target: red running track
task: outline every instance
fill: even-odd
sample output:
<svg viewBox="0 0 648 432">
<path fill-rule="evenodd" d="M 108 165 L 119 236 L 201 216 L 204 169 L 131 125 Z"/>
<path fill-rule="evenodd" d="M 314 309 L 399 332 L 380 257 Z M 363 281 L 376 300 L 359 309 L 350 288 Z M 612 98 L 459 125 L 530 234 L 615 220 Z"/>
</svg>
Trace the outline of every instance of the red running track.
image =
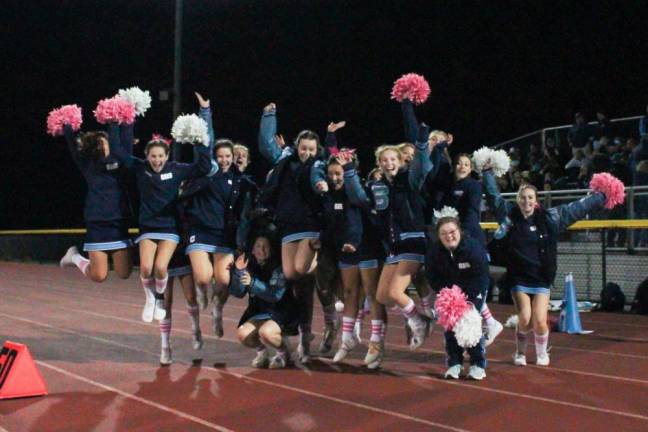
<svg viewBox="0 0 648 432">
<path fill-rule="evenodd" d="M 0 431 L 86 431 L 90 430 L 187 431 L 217 430 L 224 431 L 407 431 L 430 430 L 473 431 L 573 431 L 648 430 L 648 317 L 598 313 L 582 314 L 583 326 L 596 332 L 587 336 L 551 334 L 552 367 L 514 367 L 509 359 L 514 347 L 512 330 L 507 329 L 489 349 L 488 377 L 482 382 L 442 380 L 445 368 L 441 333 L 438 328 L 421 350 L 412 354 L 405 345 L 401 317 L 392 316 L 387 337 L 387 354 L 382 371 L 372 372 L 361 366 L 365 348 L 355 350 L 346 364 L 334 365 L 328 358 L 315 358 L 311 365 L 283 370 L 257 370 L 248 366 L 254 354 L 235 341 L 235 328 L 246 302 L 232 298 L 225 310 L 225 337 L 219 340 L 211 335 L 209 314 L 202 317 L 202 330 L 206 338 L 203 363 L 192 363 L 190 326 L 181 293 L 176 287 L 172 339 L 174 363 L 171 367 L 159 367 L 159 334 L 157 325 L 140 322 L 142 295 L 136 275 L 125 281 L 114 278 L 100 285 L 89 282 L 75 270 L 63 270 L 51 265 L 0 263 L 0 342 L 10 340 L 28 345 L 49 387 L 49 396 L 0 401 Z M 503 321 L 513 310 L 509 306 L 490 305 L 496 317 Z M 316 310 L 314 329 L 322 327 L 322 315 Z M 316 349 L 322 334 L 318 334 L 312 348 Z"/>
</svg>

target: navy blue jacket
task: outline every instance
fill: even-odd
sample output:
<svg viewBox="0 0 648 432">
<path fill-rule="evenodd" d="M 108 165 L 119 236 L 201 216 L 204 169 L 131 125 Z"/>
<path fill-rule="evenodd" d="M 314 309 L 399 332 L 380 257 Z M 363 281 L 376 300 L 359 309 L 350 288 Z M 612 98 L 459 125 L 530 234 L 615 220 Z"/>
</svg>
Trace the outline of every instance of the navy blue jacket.
<svg viewBox="0 0 648 432">
<path fill-rule="evenodd" d="M 193 164 L 189 164 L 167 161 L 159 173 L 154 172 L 147 161 L 135 157 L 124 152 L 118 142 L 111 142 L 111 152 L 125 167 L 134 171 L 140 196 L 139 226 L 143 228 L 150 229 L 177 229 L 177 204 L 176 200 L 180 184 L 185 180 L 206 175 L 213 171 L 208 147 L 201 145 L 196 146 L 199 157 Z"/>
<path fill-rule="evenodd" d="M 261 203 L 266 207 L 274 211 L 276 221 L 285 224 L 294 224 L 300 221 L 310 224 L 318 224 L 320 209 L 319 202 L 312 192 L 310 181 L 311 169 L 315 159 L 303 162 L 298 158 L 295 148 L 288 146 L 282 150 L 276 142 L 275 137 L 277 130 L 276 112 L 272 111 L 262 115 L 259 136 L 259 149 L 262 155 L 272 164 L 273 168 L 264 185 L 261 196 Z M 295 216 L 300 216 L 297 222 Z"/>
<path fill-rule="evenodd" d="M 369 182 L 366 189 L 362 187 L 356 171 L 352 164 L 344 165 L 344 174 L 345 178 L 344 187 L 351 203 L 359 207 L 369 210 L 375 210 L 380 220 L 383 231 L 383 237 L 389 244 L 415 237 L 424 237 L 425 227 L 423 209 L 423 200 L 420 193 L 421 186 L 426 175 L 432 168 L 427 143 L 416 142 L 416 154 L 408 169 L 401 169 L 391 182 L 383 180 Z"/>
<path fill-rule="evenodd" d="M 124 174 L 124 170 L 121 163 L 112 152 L 108 157 L 101 157 L 96 160 L 83 155 L 79 149 L 77 138 L 69 125 L 64 125 L 64 134 L 71 156 L 87 183 L 87 190 L 84 209 L 84 220 L 88 222 L 111 221 L 124 219 L 130 216 L 127 194 L 122 182 Z M 116 125 L 110 125 L 108 129 L 109 135 L 108 139 L 111 147 L 122 146 L 122 151 L 130 154 L 131 150 L 127 141 L 123 147 L 119 138 L 119 131 Z"/>
<path fill-rule="evenodd" d="M 464 234 L 455 250 L 450 251 L 444 247 L 440 241 L 432 242 L 428 249 L 425 264 L 426 277 L 432 289 L 438 293 L 443 287 L 450 287 L 454 284 L 460 287 L 477 309 L 480 310 L 490 284 L 489 273 L 489 267 L 485 250 L 480 242 Z"/>
<path fill-rule="evenodd" d="M 532 215 L 526 219 L 522 216 L 518 206 L 503 199 L 498 190 L 494 175 L 491 169 L 483 172 L 483 182 L 488 203 L 502 229 L 506 232 L 505 239 L 508 253 L 507 276 L 512 284 L 533 287 L 550 287 L 555 279 L 557 264 L 557 246 L 558 234 L 566 229 L 575 222 L 585 217 L 588 213 L 602 208 L 606 199 L 604 194 L 598 192 L 587 196 L 577 201 L 548 209 L 537 208 Z"/>
</svg>

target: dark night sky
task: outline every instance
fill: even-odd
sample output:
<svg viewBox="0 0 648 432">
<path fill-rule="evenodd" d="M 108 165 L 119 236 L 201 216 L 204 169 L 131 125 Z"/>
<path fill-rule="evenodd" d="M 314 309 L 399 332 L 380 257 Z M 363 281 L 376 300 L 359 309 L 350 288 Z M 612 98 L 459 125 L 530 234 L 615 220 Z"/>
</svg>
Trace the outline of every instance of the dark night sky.
<svg viewBox="0 0 648 432">
<path fill-rule="evenodd" d="M 195 111 L 192 89 L 199 90 L 212 99 L 217 135 L 241 140 L 254 147 L 260 109 L 271 100 L 279 105 L 280 130 L 291 138 L 299 129 L 312 128 L 322 133 L 329 120 L 348 119 L 348 126 L 340 135 L 343 144 L 362 148 L 365 155 L 379 143 L 401 141 L 402 131 L 398 105 L 389 99 L 390 84 L 403 73 L 413 71 L 424 74 L 432 86 L 432 97 L 417 113 L 432 126 L 454 132 L 457 144 L 466 150 L 504 140 L 546 126 L 569 123 L 574 110 L 606 109 L 612 117 L 641 114 L 648 101 L 645 70 L 648 63 L 648 4 L 636 1 L 610 2 L 578 1 L 557 2 L 379 1 L 185 0 L 183 86 L 183 110 Z M 0 25 L 4 55 L 2 66 L 4 104 L 0 114 L 3 173 L 0 228 L 23 228 L 81 226 L 85 186 L 62 141 L 45 135 L 45 119 L 50 108 L 76 102 L 84 107 L 84 130 L 97 127 L 91 113 L 99 99 L 113 95 L 120 88 L 136 85 L 153 93 L 172 86 L 174 2 L 170 0 L 103 1 L 87 0 L 10 1 L 3 2 Z M 168 134 L 171 123 L 171 103 L 154 101 L 154 106 L 138 124 L 137 134 L 145 140 L 154 130 Z"/>
</svg>

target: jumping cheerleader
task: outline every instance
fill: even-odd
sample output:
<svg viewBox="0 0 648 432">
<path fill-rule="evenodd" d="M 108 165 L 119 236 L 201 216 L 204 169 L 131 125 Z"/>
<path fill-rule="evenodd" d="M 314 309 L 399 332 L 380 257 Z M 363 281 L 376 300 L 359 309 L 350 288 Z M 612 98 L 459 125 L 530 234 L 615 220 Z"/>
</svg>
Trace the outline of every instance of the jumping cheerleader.
<svg viewBox="0 0 648 432">
<path fill-rule="evenodd" d="M 345 188 L 352 204 L 372 210 L 376 210 L 380 218 L 383 232 L 382 237 L 389 245 L 389 255 L 386 259 L 378 284 L 377 300 L 387 306 L 398 305 L 406 318 L 413 334 L 410 344 L 410 349 L 416 349 L 423 343 L 429 331 L 430 319 L 417 311 L 415 303 L 405 292 L 424 260 L 425 250 L 425 230 L 420 189 L 427 174 L 432 168 L 427 144 L 428 126 L 421 124 L 416 143 L 416 154 L 409 167 L 405 169 L 402 155 L 397 146 L 382 146 L 376 152 L 376 158 L 382 173 L 382 180 L 368 183 L 368 192 L 362 187 L 353 165 L 349 163 L 344 164 L 345 176 Z"/>
<path fill-rule="evenodd" d="M 534 186 L 527 184 L 521 186 L 517 194 L 517 206 L 504 200 L 499 193 L 494 175 L 487 165 L 483 173 L 483 182 L 489 205 L 501 225 L 494 237 L 501 240 L 506 251 L 507 277 L 511 284 L 513 297 L 519 319 L 516 335 L 517 349 L 513 359 L 515 365 L 526 366 L 527 336 L 532 327 L 535 336 L 536 364 L 542 366 L 549 366 L 550 360 L 547 350 L 549 335 L 547 323 L 547 313 L 550 296 L 550 288 L 555 278 L 557 269 L 557 249 L 558 235 L 572 224 L 604 206 L 609 209 L 623 202 L 623 185 L 618 179 L 606 173 L 595 175 L 590 185 L 595 192 L 577 201 L 545 210 L 537 201 L 537 191 Z"/>
<path fill-rule="evenodd" d="M 187 179 L 203 176 L 218 169 L 211 164 L 206 136 L 195 137 L 196 147 L 199 157 L 195 163 L 189 164 L 168 161 L 170 142 L 159 136 L 154 136 L 145 147 L 146 160 L 139 159 L 123 151 L 117 143 L 112 144 L 111 150 L 124 166 L 135 172 L 140 198 L 139 225 L 141 234 L 135 242 L 139 244 L 140 260 L 140 278 L 146 297 L 146 301 L 142 314 L 142 321 L 150 322 L 155 318 L 161 321 L 167 315 L 160 302 L 156 308 L 154 292 L 163 293 L 166 289 L 168 279 L 167 268 L 170 260 L 180 240 L 176 210 L 176 200 L 180 184 Z"/>
<path fill-rule="evenodd" d="M 342 323 L 342 340 L 339 348 L 334 357 L 334 362 L 341 362 L 360 342 L 354 331 L 354 327 L 360 306 L 361 294 L 361 285 L 373 301 L 371 310 L 372 320 L 372 330 L 369 350 L 364 362 L 371 368 L 377 368 L 380 364 L 382 350 L 382 328 L 386 316 L 384 307 L 375 301 L 379 274 L 380 243 L 367 217 L 360 208 L 350 203 L 344 188 L 344 172 L 343 165 L 349 163 L 356 167 L 358 162 L 348 152 L 343 150 L 342 154 L 330 158 L 327 167 L 327 182 L 318 179 L 315 185 L 316 190 L 324 192 L 325 235 L 325 243 L 334 250 L 341 274 L 344 293 L 344 309 Z"/>
<path fill-rule="evenodd" d="M 448 166 L 447 149 L 453 141 L 453 136 L 442 131 L 433 131 L 428 138 L 434 169 L 430 171 L 425 182 L 425 191 L 427 200 L 431 205 L 428 214 L 432 214 L 432 210 L 439 210 L 445 206 L 454 207 L 459 213 L 459 218 L 463 228 L 466 233 L 481 243 L 486 251 L 486 236 L 480 225 L 481 213 L 482 188 L 480 182 L 471 177 L 472 169 L 471 158 L 466 154 L 460 154 L 455 157 L 453 167 Z M 482 301 L 483 305 L 480 312 L 486 324 L 486 344 L 490 345 L 503 330 L 503 325 L 493 317 L 486 303 Z M 414 139 L 412 130 L 418 124 L 412 103 L 406 99 L 401 103 L 407 138 Z"/>
<path fill-rule="evenodd" d="M 273 169 L 266 183 L 262 197 L 263 204 L 274 208 L 276 222 L 281 238 L 281 257 L 283 272 L 286 278 L 290 280 L 299 279 L 312 272 L 316 266 L 316 260 L 320 227 L 317 205 L 314 201 L 310 183 L 310 169 L 320 150 L 319 136 L 314 132 L 307 130 L 300 132 L 295 140 L 295 147 L 288 146 L 282 149 L 278 144 L 276 138 L 277 128 L 276 105 L 272 103 L 264 107 L 259 134 L 259 148 L 262 155 L 273 164 Z"/>
<path fill-rule="evenodd" d="M 469 301 L 479 310 L 486 297 L 489 284 L 489 267 L 486 253 L 481 243 L 473 238 L 463 235 L 459 220 L 453 216 L 441 216 L 437 222 L 436 229 L 436 234 L 438 241 L 432 242 L 426 256 L 426 274 L 428 281 L 433 289 L 438 292 L 445 287 L 458 286 L 467 296 Z M 453 331 L 447 330 L 444 335 L 448 370 L 444 373 L 445 378 L 458 379 L 463 367 L 464 348 L 459 345 Z M 473 347 L 467 349 L 470 359 L 470 366 L 468 377 L 476 380 L 480 380 L 486 377 L 485 340 L 483 336 L 479 343 Z"/>
<path fill-rule="evenodd" d="M 290 363 L 290 355 L 286 337 L 297 335 L 298 313 L 292 289 L 292 283 L 284 278 L 281 267 L 277 262 L 269 238 L 264 236 L 258 236 L 254 241 L 249 261 L 244 253 L 236 259 L 229 293 L 240 298 L 249 295 L 249 304 L 239 322 L 238 333 L 239 340 L 244 346 L 256 349 L 257 353 L 251 364 L 257 368 L 284 368 Z M 268 349 L 273 349 L 277 352 L 271 359 Z"/>
<path fill-rule="evenodd" d="M 234 250 L 244 248 L 242 244 L 237 244 L 237 230 L 245 225 L 241 218 L 246 215 L 243 210 L 245 203 L 254 184 L 248 177 L 241 174 L 237 166 L 233 164 L 234 145 L 230 140 L 222 139 L 214 142 L 214 134 L 209 100 L 203 99 L 201 95 L 196 93 L 200 106 L 200 116 L 208 125 L 210 145 L 214 144 L 214 152 L 219 171 L 213 175 L 195 180 L 189 188 L 194 189 L 186 211 L 189 225 L 188 234 L 188 245 L 186 251 L 190 258 L 195 281 L 201 292 L 206 292 L 213 278 L 215 283 L 212 315 L 215 334 L 219 337 L 223 337 L 223 326 L 222 322 L 223 308 L 228 296 L 227 289 L 230 282 L 230 267 L 234 260 Z M 240 243 L 245 238 L 245 234 L 238 236 Z M 251 202 L 246 206 L 251 208 Z"/>
<path fill-rule="evenodd" d="M 70 247 L 60 262 L 61 267 L 76 266 L 85 275 L 94 282 L 102 282 L 107 278 L 109 266 L 108 259 L 112 258 L 115 271 L 120 278 L 127 279 L 133 270 L 129 249 L 132 245 L 128 232 L 129 205 L 127 201 L 127 194 L 121 184 L 121 178 L 125 174 L 121 163 L 110 150 L 110 146 L 120 146 L 118 125 L 109 125 L 109 135 L 102 131 L 88 132 L 75 136 L 70 125 L 65 123 L 63 130 L 72 158 L 86 180 L 87 186 L 84 214 L 87 231 L 83 250 L 88 252 L 89 259 L 84 258 L 75 246 Z M 121 143 L 124 153 L 131 154 L 132 142 L 125 136 Z M 126 127 L 132 130 L 132 125 Z M 115 142 L 109 144 L 110 139 Z"/>
</svg>

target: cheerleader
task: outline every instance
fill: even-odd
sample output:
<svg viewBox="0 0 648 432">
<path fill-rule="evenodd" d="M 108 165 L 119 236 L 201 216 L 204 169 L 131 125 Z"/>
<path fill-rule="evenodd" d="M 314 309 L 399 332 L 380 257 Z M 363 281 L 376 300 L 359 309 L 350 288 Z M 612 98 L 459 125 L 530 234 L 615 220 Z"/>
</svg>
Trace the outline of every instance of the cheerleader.
<svg viewBox="0 0 648 432">
<path fill-rule="evenodd" d="M 377 299 L 380 303 L 389 306 L 396 304 L 407 319 L 413 334 L 410 343 L 410 349 L 416 349 L 423 343 L 429 331 L 430 319 L 419 313 L 413 300 L 407 295 L 406 290 L 423 263 L 425 252 L 425 229 L 420 191 L 424 178 L 432 168 L 427 145 L 428 127 L 422 123 L 416 142 L 416 154 L 409 167 L 405 169 L 403 157 L 397 146 L 380 146 L 376 152 L 376 158 L 382 173 L 382 180 L 368 183 L 368 192 L 361 185 L 353 165 L 349 163 L 344 164 L 345 178 L 345 187 L 351 203 L 377 212 L 381 222 L 383 240 L 389 245 L 389 254 L 386 259 L 378 282 Z"/>
<path fill-rule="evenodd" d="M 62 129 L 72 158 L 86 180 L 87 188 L 84 211 L 84 218 L 86 225 L 86 235 L 83 250 L 88 252 L 89 260 L 81 255 L 76 246 L 70 247 L 60 262 L 61 267 L 76 266 L 86 277 L 95 282 L 102 282 L 107 278 L 109 266 L 109 256 L 112 260 L 116 274 L 124 280 L 130 276 L 132 269 L 130 250 L 132 244 L 128 234 L 128 218 L 130 214 L 127 194 L 121 183 L 124 172 L 121 162 L 110 151 L 111 146 L 123 145 L 123 152 L 132 153 L 132 125 L 125 127 L 130 128 L 131 134 L 125 134 L 119 145 L 119 134 L 117 125 L 109 125 L 109 134 L 101 131 L 83 133 L 76 136 L 69 124 L 65 124 Z"/>
<path fill-rule="evenodd" d="M 234 149 L 233 153 L 234 163 L 238 168 L 241 173 L 244 173 L 251 161 L 250 157 L 249 148 L 245 145 L 238 143 L 234 143 Z"/>
<path fill-rule="evenodd" d="M 319 240 L 320 223 L 318 217 L 319 209 L 311 191 L 310 178 L 310 168 L 320 152 L 320 143 L 318 135 L 314 132 L 307 130 L 300 132 L 295 140 L 295 147 L 286 147 L 282 150 L 277 141 L 276 105 L 272 103 L 264 107 L 259 134 L 259 148 L 261 153 L 273 166 L 263 190 L 261 199 L 264 206 L 273 208 L 276 222 L 281 238 L 281 259 L 284 276 L 290 280 L 298 279 L 313 272 L 317 264 L 316 258 L 319 247 Z"/>
<path fill-rule="evenodd" d="M 453 141 L 453 135 L 437 130 L 432 132 L 428 138 L 428 144 L 430 148 L 433 168 L 426 178 L 424 188 L 427 202 L 431 204 L 428 210 L 428 216 L 432 215 L 432 210 L 439 210 L 445 206 L 455 208 L 459 213 L 459 218 L 466 233 L 481 243 L 486 251 L 486 236 L 480 225 L 481 213 L 482 188 L 480 182 L 472 177 L 472 164 L 470 156 L 462 153 L 454 157 L 452 167 L 448 162 L 449 158 L 447 152 L 448 147 Z M 482 308 L 480 312 L 486 324 L 487 333 L 486 344 L 490 345 L 503 330 L 503 325 L 493 317 L 486 303 L 482 301 Z M 412 130 L 418 125 L 412 103 L 406 98 L 401 104 L 407 139 L 414 139 Z"/>
<path fill-rule="evenodd" d="M 463 235 L 459 220 L 454 216 L 442 216 L 437 220 L 436 231 L 437 241 L 431 243 L 426 256 L 425 268 L 428 281 L 432 288 L 438 293 L 442 288 L 457 285 L 466 295 L 471 303 L 479 310 L 486 297 L 489 284 L 489 267 L 486 253 L 480 241 Z M 448 368 L 444 375 L 445 378 L 458 379 L 463 367 L 464 349 L 458 344 L 454 331 L 449 330 L 444 333 Z M 473 347 L 467 349 L 470 359 L 470 365 L 468 377 L 475 380 L 481 380 L 486 377 L 485 340 L 483 336 L 478 344 Z"/>
<path fill-rule="evenodd" d="M 254 184 L 248 176 L 242 175 L 237 166 L 233 164 L 234 145 L 229 139 L 220 139 L 214 142 L 214 134 L 209 100 L 204 99 L 196 92 L 200 105 L 200 116 L 207 123 L 210 145 L 214 147 L 214 153 L 218 171 L 213 175 L 196 179 L 189 187 L 192 197 L 186 210 L 189 226 L 186 252 L 190 259 L 194 278 L 201 294 L 207 291 L 213 278 L 215 282 L 212 314 L 214 331 L 217 337 L 223 337 L 223 307 L 228 297 L 227 288 L 230 282 L 230 273 L 229 269 L 233 262 L 234 250 L 243 248 L 245 234 L 236 235 L 239 228 L 243 229 L 246 225 L 242 219 L 245 215 L 244 206 L 251 207 L 249 194 Z"/>
<path fill-rule="evenodd" d="M 189 164 L 168 161 L 170 141 L 155 134 L 145 147 L 146 160 L 139 159 L 122 150 L 116 141 L 111 148 L 118 160 L 127 168 L 135 172 L 140 198 L 139 220 L 140 235 L 135 242 L 139 244 L 140 262 L 140 278 L 146 297 L 146 301 L 142 313 L 142 321 L 150 322 L 155 318 L 162 321 L 166 315 L 162 302 L 156 300 L 153 292 L 164 293 L 168 280 L 167 268 L 170 260 L 180 240 L 176 209 L 176 199 L 180 185 L 184 180 L 206 175 L 218 168 L 212 166 L 205 137 L 196 140 L 196 147 L 199 157 L 195 163 Z"/>
<path fill-rule="evenodd" d="M 555 278 L 557 269 L 557 249 L 558 235 L 572 224 L 604 206 L 609 209 L 623 202 L 623 184 L 616 178 L 606 173 L 596 175 L 590 184 L 595 192 L 577 201 L 545 210 L 538 202 L 536 188 L 529 184 L 522 185 L 517 193 L 516 206 L 502 198 L 498 190 L 494 174 L 487 164 L 482 178 L 489 206 L 493 211 L 500 225 L 495 235 L 506 252 L 507 279 L 510 283 L 514 301 L 519 320 L 516 332 L 517 348 L 513 358 L 514 365 L 523 366 L 527 365 L 526 354 L 528 334 L 532 329 L 535 337 L 536 365 L 549 366 L 550 360 L 547 350 L 549 335 L 547 323 L 547 313 L 550 296 L 550 288 Z"/>
<path fill-rule="evenodd" d="M 286 367 L 290 361 L 290 355 L 286 337 L 297 335 L 298 311 L 292 289 L 292 283 L 284 278 L 281 268 L 275 257 L 269 237 L 259 236 L 254 239 L 250 260 L 247 259 L 245 254 L 241 254 L 236 260 L 229 290 L 232 295 L 241 298 L 248 294 L 250 303 L 239 321 L 238 334 L 239 341 L 245 346 L 256 350 L 256 355 L 251 365 L 256 368 L 268 367 L 272 369 Z M 269 349 L 275 349 L 275 355 L 270 358 Z"/>
</svg>

